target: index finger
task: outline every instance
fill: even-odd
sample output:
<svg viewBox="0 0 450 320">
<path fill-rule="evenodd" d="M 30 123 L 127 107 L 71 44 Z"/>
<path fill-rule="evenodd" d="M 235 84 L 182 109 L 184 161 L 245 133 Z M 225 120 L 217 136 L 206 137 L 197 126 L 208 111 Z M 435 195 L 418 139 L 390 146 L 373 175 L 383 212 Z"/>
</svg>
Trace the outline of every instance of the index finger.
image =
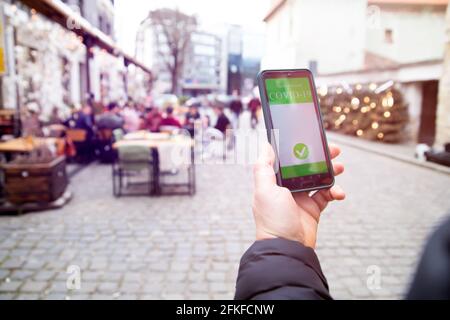
<svg viewBox="0 0 450 320">
<path fill-rule="evenodd" d="M 329 144 L 329 151 L 331 159 L 335 159 L 336 158 L 341 154 L 341 150 L 337 145 L 333 144 Z"/>
<path fill-rule="evenodd" d="M 273 167 L 275 160 L 275 154 L 271 145 L 268 143 L 265 144 L 258 160 L 254 167 L 254 174 L 255 188 L 273 187 L 276 183 L 276 179 L 275 172 Z"/>
</svg>

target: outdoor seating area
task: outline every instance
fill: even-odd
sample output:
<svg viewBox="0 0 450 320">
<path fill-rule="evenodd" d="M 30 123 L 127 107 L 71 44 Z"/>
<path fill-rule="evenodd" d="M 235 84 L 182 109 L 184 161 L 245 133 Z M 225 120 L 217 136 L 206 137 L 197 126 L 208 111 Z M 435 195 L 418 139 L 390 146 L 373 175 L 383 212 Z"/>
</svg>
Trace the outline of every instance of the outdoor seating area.
<svg viewBox="0 0 450 320">
<path fill-rule="evenodd" d="M 113 147 L 117 152 L 117 158 L 112 167 L 113 192 L 115 197 L 120 197 L 126 195 L 138 195 L 130 189 L 144 186 L 143 190 L 140 191 L 140 195 L 152 195 L 150 196 L 182 194 L 194 195 L 196 183 L 194 156 L 194 142 L 190 135 L 182 135 L 178 134 L 174 135 L 163 133 L 158 134 L 141 131 L 137 133 L 125 135 L 123 138 L 114 143 Z"/>
</svg>

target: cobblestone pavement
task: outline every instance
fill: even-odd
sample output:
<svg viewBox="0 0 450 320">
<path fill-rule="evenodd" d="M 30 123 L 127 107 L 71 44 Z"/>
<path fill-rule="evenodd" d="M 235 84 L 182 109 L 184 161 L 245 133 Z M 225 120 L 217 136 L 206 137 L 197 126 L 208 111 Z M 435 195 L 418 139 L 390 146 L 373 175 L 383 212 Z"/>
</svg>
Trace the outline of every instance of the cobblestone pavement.
<svg viewBox="0 0 450 320">
<path fill-rule="evenodd" d="M 198 168 L 198 193 L 195 197 L 129 198 L 113 199 L 111 189 L 110 166 L 92 165 L 74 177 L 71 186 L 75 196 L 69 205 L 60 210 L 14 217 L 0 217 L 0 299 L 232 299 L 239 259 L 253 241 L 254 231 L 251 213 L 251 168 L 242 166 L 203 165 Z M 347 173 L 337 180 L 348 191 L 348 200 L 331 205 L 324 215 L 320 230 L 318 252 L 333 295 L 338 299 L 401 299 L 411 278 L 424 241 L 429 233 L 444 217 L 450 205 L 450 176 L 344 146 L 342 160 L 346 163 Z M 67 268 L 73 264 L 81 268 L 81 290 L 67 291 Z M 368 290 L 367 282 L 377 284 L 367 271 L 381 274 L 380 290 Z"/>
</svg>

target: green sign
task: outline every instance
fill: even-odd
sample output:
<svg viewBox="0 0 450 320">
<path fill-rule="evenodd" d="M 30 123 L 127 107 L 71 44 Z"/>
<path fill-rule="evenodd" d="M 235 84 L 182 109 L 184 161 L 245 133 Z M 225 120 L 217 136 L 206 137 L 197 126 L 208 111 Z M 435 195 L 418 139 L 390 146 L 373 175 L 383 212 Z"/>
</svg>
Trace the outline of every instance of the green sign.
<svg viewBox="0 0 450 320">
<path fill-rule="evenodd" d="M 270 104 L 274 105 L 275 104 L 285 104 L 308 103 L 312 103 L 313 101 L 311 86 L 308 78 L 280 78 L 276 79 L 266 79 L 266 85 L 267 93 L 269 100 Z"/>
<path fill-rule="evenodd" d="M 283 179 L 288 179 L 307 176 L 319 174 L 323 174 L 328 172 L 328 167 L 326 162 L 319 162 L 317 163 L 305 164 L 293 166 L 286 167 L 282 167 L 281 170 L 282 175 Z"/>
<path fill-rule="evenodd" d="M 304 160 L 308 158 L 309 156 L 309 150 L 307 146 L 305 144 L 299 143 L 294 148 L 294 155 L 297 159 L 302 160 Z"/>
</svg>

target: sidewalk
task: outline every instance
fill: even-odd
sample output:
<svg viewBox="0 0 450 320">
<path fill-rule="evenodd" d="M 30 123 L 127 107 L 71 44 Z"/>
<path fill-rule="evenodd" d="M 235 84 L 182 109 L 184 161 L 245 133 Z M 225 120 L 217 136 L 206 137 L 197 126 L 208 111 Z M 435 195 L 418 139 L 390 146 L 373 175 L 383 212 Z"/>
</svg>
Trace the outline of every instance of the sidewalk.
<svg viewBox="0 0 450 320">
<path fill-rule="evenodd" d="M 450 168 L 444 166 L 429 162 L 420 161 L 415 158 L 415 144 L 388 144 L 366 140 L 333 132 L 327 131 L 327 137 L 330 142 L 355 148 L 380 155 L 388 157 L 392 159 L 408 163 L 414 165 L 426 168 L 446 174 L 450 176 Z"/>
</svg>

